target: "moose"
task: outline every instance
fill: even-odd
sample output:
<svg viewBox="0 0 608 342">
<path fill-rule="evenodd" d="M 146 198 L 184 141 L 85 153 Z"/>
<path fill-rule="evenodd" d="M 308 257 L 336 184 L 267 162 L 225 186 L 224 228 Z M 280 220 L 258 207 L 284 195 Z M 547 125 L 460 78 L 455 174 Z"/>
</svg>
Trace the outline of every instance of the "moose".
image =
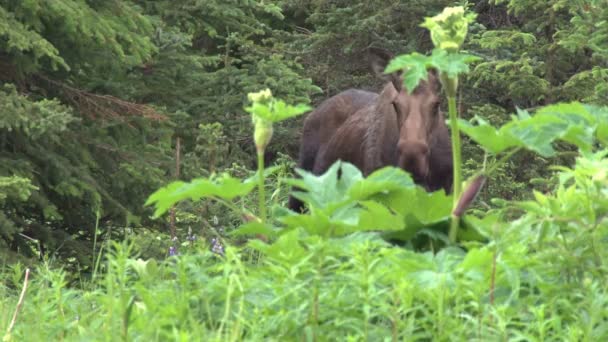
<svg viewBox="0 0 608 342">
<path fill-rule="evenodd" d="M 416 89 L 409 94 L 403 86 L 402 73 L 383 74 L 386 66 L 392 58 L 392 54 L 385 50 L 372 48 L 368 50 L 373 71 L 386 82 L 381 92 L 377 93 L 355 89 L 346 90 L 326 100 L 307 116 L 304 122 L 297 167 L 317 175 L 324 173 L 335 161 L 340 160 L 348 162 L 360 169 L 365 176 L 378 169 L 389 165 L 399 167 L 409 172 L 416 183 L 422 186 L 428 191 L 434 191 L 443 188 L 447 193 L 451 191 L 453 162 L 452 157 L 451 142 L 443 113 L 440 110 L 440 83 L 435 72 L 430 70 L 426 81 L 422 81 Z M 292 196 L 289 200 L 289 208 L 299 213 L 303 208 L 303 203 Z"/>
</svg>

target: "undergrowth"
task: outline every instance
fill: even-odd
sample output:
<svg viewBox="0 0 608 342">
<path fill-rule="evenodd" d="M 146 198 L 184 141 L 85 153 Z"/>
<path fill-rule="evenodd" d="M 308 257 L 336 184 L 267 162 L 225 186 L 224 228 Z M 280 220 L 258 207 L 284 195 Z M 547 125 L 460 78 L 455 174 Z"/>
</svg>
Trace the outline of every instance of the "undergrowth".
<svg viewBox="0 0 608 342">
<path fill-rule="evenodd" d="M 300 178 L 283 180 L 275 175 L 284 171 L 283 167 L 265 168 L 263 154 L 273 134 L 272 123 L 303 113 L 308 107 L 287 105 L 267 91 L 250 95 L 258 165 L 257 173 L 246 180 L 223 173 L 187 182 L 173 182 L 150 196 L 147 204 L 154 206 L 159 217 L 179 203 L 213 202 L 213 211 L 244 221 L 228 240 L 216 233 L 212 247 L 200 238 L 191 238 L 165 260 L 148 258 L 134 237 L 119 243 L 108 239 L 99 242 L 94 273 L 72 277 L 53 259 L 27 270 L 22 264 L 0 265 L 0 330 L 5 331 L 3 341 L 108 340 L 247 341 L 448 341 L 608 341 L 608 149 L 608 109 L 575 103 L 551 105 L 532 114 L 521 110 L 499 129 L 479 117 L 467 122 L 450 113 L 452 129 L 459 126 L 494 161 L 457 186 L 456 194 L 428 193 L 416 185 L 405 171 L 390 167 L 375 171 L 366 178 L 352 164 L 337 162 L 325 174 L 317 176 L 299 170 Z M 484 183 L 510 157 L 524 149 L 544 157 L 554 155 L 553 142 L 564 141 L 579 149 L 574 168 L 556 167 L 550 191 L 533 191 L 529 201 L 500 201 L 500 209 L 466 211 Z M 445 73 L 444 85 L 456 88 L 458 74 L 466 72 L 472 57 L 447 49 L 427 57 L 415 54 L 398 58 L 392 67 L 416 71 L 405 81 L 411 90 L 431 67 Z M 307 213 L 294 213 L 282 207 L 278 198 L 286 195 L 279 189 L 286 184 L 305 189 L 294 194 L 308 205 Z M 199 225 L 199 216 L 180 214 L 183 221 Z M 461 10 L 451 10 L 465 22 L 473 19 Z M 267 187 L 268 178 L 280 185 L 278 190 Z M 237 238 L 249 240 L 243 245 L 231 243 Z"/>
</svg>

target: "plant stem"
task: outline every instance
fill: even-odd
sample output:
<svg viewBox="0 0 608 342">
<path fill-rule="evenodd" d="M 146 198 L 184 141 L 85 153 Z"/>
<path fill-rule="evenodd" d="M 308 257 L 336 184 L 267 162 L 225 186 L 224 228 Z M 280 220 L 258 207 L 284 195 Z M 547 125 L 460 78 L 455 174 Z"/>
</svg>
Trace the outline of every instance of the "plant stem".
<svg viewBox="0 0 608 342">
<path fill-rule="evenodd" d="M 456 107 L 456 99 L 455 95 L 448 95 L 448 106 L 451 131 L 453 162 L 453 209 L 455 209 L 458 204 L 462 190 L 462 171 L 461 148 L 460 134 L 458 126 L 458 115 Z M 459 225 L 459 217 L 452 214 L 450 229 L 449 234 L 449 241 L 455 244 Z"/>
<path fill-rule="evenodd" d="M 234 211 L 236 213 L 240 213 L 242 210 L 233 204 L 219 197 L 214 196 L 210 196 L 210 198 L 218 203 L 223 205 L 227 208 Z"/>
<path fill-rule="evenodd" d="M 265 199 L 264 176 L 264 151 L 259 149 L 257 153 L 258 165 L 258 186 L 259 204 L 259 208 L 260 218 L 264 224 L 266 221 L 266 206 Z"/>
<path fill-rule="evenodd" d="M 6 339 L 8 340 L 17 320 L 18 315 L 22 307 L 27 289 L 28 285 L 30 270 L 28 267 L 25 272 L 24 282 L 20 296 L 13 316 L 8 328 L 7 329 L 6 334 L 3 340 Z"/>
<path fill-rule="evenodd" d="M 514 154 L 518 152 L 523 148 L 520 147 L 516 147 L 518 148 L 513 149 L 504 155 L 497 161 L 492 164 L 486 171 L 485 169 L 485 165 L 484 168 L 484 173 L 488 176 L 492 174 L 495 170 L 511 158 Z"/>
<path fill-rule="evenodd" d="M 93 265 L 92 280 L 95 280 L 97 268 L 95 267 L 96 263 L 95 257 L 96 251 L 97 239 L 99 224 L 100 217 L 100 213 L 99 206 L 96 211 L 96 220 L 94 232 L 93 250 L 92 257 L 92 267 Z"/>
</svg>

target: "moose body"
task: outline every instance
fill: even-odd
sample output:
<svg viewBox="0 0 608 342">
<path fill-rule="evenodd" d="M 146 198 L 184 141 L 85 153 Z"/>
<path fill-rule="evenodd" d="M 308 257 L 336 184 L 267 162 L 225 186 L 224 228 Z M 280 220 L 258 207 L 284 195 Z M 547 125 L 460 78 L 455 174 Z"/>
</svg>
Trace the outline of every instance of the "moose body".
<svg viewBox="0 0 608 342">
<path fill-rule="evenodd" d="M 451 142 L 444 117 L 439 108 L 439 83 L 434 73 L 429 73 L 427 81 L 423 81 L 413 92 L 409 93 L 403 88 L 401 74 L 382 75 L 389 80 L 379 94 L 361 90 L 351 89 L 334 96 L 324 102 L 306 118 L 301 141 L 298 167 L 318 175 L 323 173 L 337 160 L 347 161 L 358 167 L 365 176 L 382 167 L 391 165 L 402 168 L 412 174 L 414 181 L 431 191 L 443 188 L 448 193 L 452 188 L 452 167 Z M 378 74 L 382 73 L 391 57 L 387 52 L 373 50 L 372 65 Z M 289 204 L 290 209 L 297 211 L 302 210 L 302 203 L 291 196 Z"/>
</svg>

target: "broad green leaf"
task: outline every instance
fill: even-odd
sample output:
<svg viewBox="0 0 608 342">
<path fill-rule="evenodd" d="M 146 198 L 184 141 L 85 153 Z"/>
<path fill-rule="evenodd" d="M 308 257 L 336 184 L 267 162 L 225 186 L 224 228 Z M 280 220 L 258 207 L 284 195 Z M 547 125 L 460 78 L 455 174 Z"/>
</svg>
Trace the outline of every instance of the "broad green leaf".
<svg viewBox="0 0 608 342">
<path fill-rule="evenodd" d="M 434 49 L 430 57 L 429 64 L 440 72 L 445 74 L 452 79 L 457 78 L 461 74 L 469 72 L 469 64 L 481 59 L 479 57 L 467 54 L 457 53 L 449 53 L 442 49 Z"/>
<path fill-rule="evenodd" d="M 359 180 L 350 187 L 349 191 L 349 195 L 352 199 L 359 200 L 369 198 L 369 196 L 379 193 L 385 193 L 406 188 L 411 188 L 415 186 L 411 176 L 406 172 L 399 168 L 393 167 L 385 167 L 370 174 L 367 178 Z"/>
<path fill-rule="evenodd" d="M 596 131 L 596 136 L 598 140 L 602 142 L 606 146 L 608 146 L 608 107 L 602 107 L 590 105 L 584 105 L 587 111 L 594 119 L 597 124 Z"/>
<path fill-rule="evenodd" d="M 300 241 L 302 232 L 298 230 L 294 230 L 280 236 L 276 241 L 271 244 L 267 244 L 257 239 L 251 240 L 249 241 L 248 246 L 263 253 L 267 257 L 279 262 L 291 265 L 308 257 L 309 252 L 300 245 Z"/>
<path fill-rule="evenodd" d="M 557 117 L 546 116 L 542 117 L 534 116 L 529 119 L 512 122 L 502 127 L 501 130 L 507 131 L 519 141 L 518 145 L 525 147 L 540 154 L 545 157 L 552 156 L 555 152 L 552 146 L 552 142 L 568 127 Z"/>
<path fill-rule="evenodd" d="M 391 73 L 400 70 L 404 70 L 405 72 L 403 79 L 406 88 L 408 92 L 412 92 L 418 85 L 421 80 L 426 80 L 428 76 L 427 67 L 431 67 L 429 57 L 416 52 L 411 54 L 398 56 L 390 61 L 384 73 Z"/>
<path fill-rule="evenodd" d="M 249 222 L 242 225 L 238 228 L 230 232 L 230 235 L 235 236 L 253 235 L 257 234 L 261 234 L 268 237 L 273 237 L 277 235 L 277 231 L 270 225 L 259 222 Z"/>
<path fill-rule="evenodd" d="M 323 175 L 317 176 L 303 170 L 295 170 L 301 177 L 301 182 L 297 182 L 308 192 L 299 192 L 295 196 L 316 208 L 323 208 L 331 210 L 351 201 L 346 195 L 350 187 L 355 183 L 363 179 L 361 172 L 356 167 L 351 164 L 337 161 Z M 341 176 L 338 180 L 338 171 L 341 171 Z"/>
<path fill-rule="evenodd" d="M 396 191 L 386 196 L 386 203 L 388 207 L 405 217 L 411 215 L 424 224 L 430 224 L 435 223 L 450 217 L 452 206 L 452 196 L 447 194 L 442 190 L 429 193 L 419 186 L 414 188 L 408 189 L 400 191 Z"/>
<path fill-rule="evenodd" d="M 472 55 L 457 53 L 449 53 L 442 49 L 434 49 L 431 56 L 426 56 L 416 52 L 410 54 L 397 56 L 390 62 L 385 70 L 385 73 L 391 73 L 400 70 L 404 70 L 405 72 L 403 79 L 406 88 L 408 92 L 412 92 L 418 85 L 421 80 L 427 80 L 428 74 L 428 69 L 435 69 L 442 73 L 447 74 L 449 78 L 455 78 L 460 74 L 468 72 L 469 70 L 468 64 L 479 60 L 480 58 Z"/>
<path fill-rule="evenodd" d="M 468 241 L 477 241 L 484 238 L 488 238 L 494 235 L 494 232 L 501 227 L 502 223 L 499 219 L 501 214 L 497 212 L 487 214 L 481 218 L 471 215 L 465 215 L 462 219 L 464 229 L 459 229 L 459 238 L 461 232 L 465 235 L 461 236 Z"/>
<path fill-rule="evenodd" d="M 304 113 L 311 110 L 311 106 L 301 104 L 293 106 L 287 104 L 283 101 L 279 100 L 272 100 L 269 104 L 261 102 L 255 102 L 249 107 L 244 108 L 246 111 L 260 118 L 270 122 L 279 122 Z"/>
<path fill-rule="evenodd" d="M 417 234 L 421 230 L 431 226 L 440 225 L 447 222 L 451 216 L 452 204 L 452 196 L 447 194 L 442 190 L 431 193 L 427 193 L 423 188 L 418 187 L 394 192 L 379 198 L 387 207 L 400 214 L 404 219 L 404 228 L 397 232 L 393 232 L 384 235 L 390 239 L 395 239 L 405 241 L 409 240 Z"/>
<path fill-rule="evenodd" d="M 329 231 L 330 225 L 330 221 L 329 217 L 322 212 L 315 212 L 316 213 L 304 214 L 287 215 L 279 218 L 279 221 L 288 227 L 290 230 L 300 228 L 305 229 L 308 233 L 318 235 L 327 235 Z"/>
<path fill-rule="evenodd" d="M 413 273 L 434 268 L 434 262 L 432 253 L 417 253 L 413 251 L 409 250 L 403 250 L 396 255 L 391 257 L 391 260 L 403 274 L 398 275 L 401 279 L 404 275 L 406 276 Z"/>
<path fill-rule="evenodd" d="M 465 253 L 461 250 L 457 248 L 450 248 L 448 247 L 438 252 L 433 259 L 433 265 L 430 269 L 422 270 L 417 272 L 411 273 L 409 277 L 424 289 L 454 289 L 456 284 L 454 276 L 455 276 L 455 271 L 460 262 L 464 259 Z"/>
<path fill-rule="evenodd" d="M 196 179 L 188 183 L 180 181 L 172 183 L 158 190 L 149 197 L 145 205 L 150 205 L 154 204 L 156 208 L 155 210 L 154 217 L 158 217 L 167 211 L 173 205 L 185 199 L 196 200 L 207 197 L 219 197 L 227 200 L 231 200 L 237 197 L 246 195 L 256 186 L 255 182 L 242 181 L 225 174 L 215 179 Z"/>
<path fill-rule="evenodd" d="M 401 230 L 404 226 L 404 219 L 399 213 L 393 213 L 387 208 L 381 204 L 373 201 L 366 201 L 360 203 L 366 210 L 361 211 L 357 227 L 361 230 Z"/>
<path fill-rule="evenodd" d="M 477 126 L 463 120 L 458 120 L 462 131 L 487 150 L 495 154 L 502 152 L 511 147 L 524 147 L 545 157 L 554 155 L 555 151 L 552 145 L 556 140 L 561 140 L 575 145 L 585 152 L 592 149 L 594 136 L 597 136 L 600 140 L 608 134 L 608 127 L 605 122 L 606 116 L 601 110 L 591 110 L 587 107 L 577 102 L 547 106 L 541 109 L 534 115 L 522 110 L 518 110 L 518 115 L 500 129 L 496 129 L 477 116 Z"/>
<path fill-rule="evenodd" d="M 475 117 L 474 119 L 478 124 L 474 126 L 466 120 L 460 119 L 458 124 L 461 131 L 467 135 L 476 142 L 492 153 L 497 154 L 504 151 L 509 148 L 520 145 L 519 141 L 515 138 L 506 130 L 498 130 L 479 117 Z"/>
<path fill-rule="evenodd" d="M 302 104 L 294 105 L 296 106 L 289 105 L 284 102 L 279 100 L 274 103 L 274 109 L 273 107 L 274 115 L 271 121 L 276 122 L 285 120 L 302 114 L 311 110 L 310 106 Z"/>
<path fill-rule="evenodd" d="M 285 216 L 280 218 L 280 222 L 287 226 L 289 230 L 296 229 L 304 229 L 308 234 L 331 237 L 340 236 L 367 229 L 359 229 L 357 225 L 361 209 L 352 207 L 338 209 L 335 216 L 328 215 L 324 210 L 316 210 L 312 213 L 291 215 Z"/>
<path fill-rule="evenodd" d="M 488 275 L 492 267 L 490 267 L 493 257 L 492 251 L 485 247 L 481 248 L 475 248 L 468 251 L 462 262 L 458 265 L 458 269 L 459 269 L 465 272 L 475 271 L 482 272 Z"/>
</svg>

